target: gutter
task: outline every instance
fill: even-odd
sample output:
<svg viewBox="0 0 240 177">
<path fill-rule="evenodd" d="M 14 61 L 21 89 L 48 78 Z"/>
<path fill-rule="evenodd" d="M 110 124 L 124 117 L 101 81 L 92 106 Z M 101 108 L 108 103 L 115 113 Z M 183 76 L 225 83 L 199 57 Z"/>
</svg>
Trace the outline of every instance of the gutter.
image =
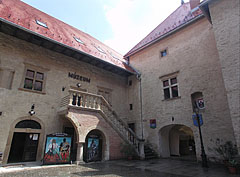
<svg viewBox="0 0 240 177">
<path fill-rule="evenodd" d="M 26 32 L 39 37 L 46 40 L 56 44 L 64 47 L 71 50 L 79 53 L 85 55 L 89 56 L 88 57 L 96 59 L 103 63 L 108 64 L 114 67 L 124 71 L 132 75 L 136 73 L 134 73 L 125 69 L 120 67 L 113 64 L 100 59 L 87 53 L 85 53 L 81 51 L 69 46 L 52 39 L 44 36 L 35 32 L 32 31 L 26 28 L 9 21 L 1 17 L 0 16 L 0 21 L 1 21 L 7 24 L 17 28 L 21 30 L 26 31 Z"/>
<path fill-rule="evenodd" d="M 124 56 L 124 58 L 126 58 L 133 55 L 134 54 L 140 51 L 153 44 L 169 36 L 185 27 L 200 19 L 204 17 L 204 14 L 202 14 L 190 20 L 182 25 L 181 25 L 169 32 L 154 40 L 138 49 L 129 54 Z"/>
</svg>

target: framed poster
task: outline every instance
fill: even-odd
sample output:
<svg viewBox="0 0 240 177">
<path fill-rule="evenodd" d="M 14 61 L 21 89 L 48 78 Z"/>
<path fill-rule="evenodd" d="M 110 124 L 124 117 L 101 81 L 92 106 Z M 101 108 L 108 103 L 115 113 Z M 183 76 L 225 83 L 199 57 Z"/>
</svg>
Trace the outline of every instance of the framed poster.
<svg viewBox="0 0 240 177">
<path fill-rule="evenodd" d="M 52 134 L 47 136 L 46 138 L 45 149 L 44 153 L 43 164 L 53 164 L 70 163 L 71 161 L 70 155 L 71 149 L 71 137 L 66 134 L 61 134 L 57 133 L 59 134 Z"/>
<path fill-rule="evenodd" d="M 87 143 L 87 161 L 89 162 L 93 161 L 97 161 L 99 158 L 99 143 L 100 145 L 99 140 L 99 138 L 89 137 Z"/>
</svg>

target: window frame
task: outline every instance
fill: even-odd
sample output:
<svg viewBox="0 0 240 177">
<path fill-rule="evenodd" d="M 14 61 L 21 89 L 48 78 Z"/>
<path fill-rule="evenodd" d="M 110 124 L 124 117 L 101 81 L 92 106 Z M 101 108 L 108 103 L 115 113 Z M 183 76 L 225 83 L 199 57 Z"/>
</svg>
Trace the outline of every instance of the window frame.
<svg viewBox="0 0 240 177">
<path fill-rule="evenodd" d="M 165 49 L 160 50 L 160 58 L 166 57 L 168 54 L 168 48 L 163 48 Z M 164 56 L 163 53 L 166 53 Z"/>
<path fill-rule="evenodd" d="M 46 94 L 46 85 L 47 75 L 47 71 L 48 71 L 50 70 L 45 68 L 38 66 L 33 65 L 25 63 L 24 62 L 25 66 L 24 70 L 21 84 L 19 90 L 32 92 L 35 93 Z M 27 79 L 31 79 L 33 80 L 33 84 L 32 89 L 24 88 L 25 81 L 26 77 Z M 41 91 L 37 90 L 34 89 L 34 83 L 37 81 L 42 82 L 42 89 Z M 26 75 L 28 70 L 34 71 L 34 77 L 32 78 Z M 39 79 L 36 78 L 37 73 L 43 73 L 43 80 Z"/>
<path fill-rule="evenodd" d="M 169 74 L 159 77 L 161 81 L 162 91 L 163 97 L 163 101 L 165 100 L 169 100 L 178 98 L 182 97 L 180 95 L 179 82 L 178 77 L 179 71 Z M 173 97 L 172 88 L 175 87 L 177 86 L 178 96 Z M 169 90 L 169 93 L 170 97 L 169 98 L 165 98 L 165 95 L 164 90 L 167 89 Z M 171 79 L 173 79 L 176 78 L 177 82 L 173 84 L 171 84 Z M 168 86 L 164 86 L 164 81 L 168 81 Z"/>
</svg>

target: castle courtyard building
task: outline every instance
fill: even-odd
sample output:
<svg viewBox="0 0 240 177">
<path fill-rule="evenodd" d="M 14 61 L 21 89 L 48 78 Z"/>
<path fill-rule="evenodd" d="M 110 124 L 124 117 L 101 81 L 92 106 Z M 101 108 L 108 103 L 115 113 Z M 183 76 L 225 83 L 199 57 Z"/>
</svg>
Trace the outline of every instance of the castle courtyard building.
<svg viewBox="0 0 240 177">
<path fill-rule="evenodd" d="M 224 142 L 229 141 L 236 143 L 240 152 L 240 101 L 239 20 L 239 0 L 206 0 L 202 2 L 195 0 L 182 4 L 165 20 L 127 53 L 123 56 L 108 46 L 87 34 L 18 0 L 0 0 L 0 157 L 3 164 L 10 163 L 44 160 L 47 148 L 53 155 L 54 139 L 48 144 L 47 138 L 51 135 L 61 135 L 71 137 L 70 147 L 71 161 L 83 162 L 111 160 L 124 158 L 124 154 L 120 151 L 124 144 L 130 144 L 140 159 L 149 158 L 155 155 L 159 157 L 188 157 L 194 160 L 201 160 L 201 145 L 198 128 L 194 122 L 196 107 L 200 112 L 203 123 L 201 127 L 206 154 L 210 160 L 216 158 L 216 154 L 208 149 L 216 147 L 216 141 Z M 59 147 L 67 144 L 65 139 Z M 148 153 L 149 148 L 153 153 Z"/>
</svg>

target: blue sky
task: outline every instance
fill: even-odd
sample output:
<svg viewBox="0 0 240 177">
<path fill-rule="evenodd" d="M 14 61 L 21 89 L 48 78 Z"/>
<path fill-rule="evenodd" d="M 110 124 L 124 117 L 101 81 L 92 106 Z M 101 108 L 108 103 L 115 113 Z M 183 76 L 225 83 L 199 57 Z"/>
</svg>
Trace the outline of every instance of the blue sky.
<svg viewBox="0 0 240 177">
<path fill-rule="evenodd" d="M 168 16 L 177 8 L 181 5 L 181 0 L 66 0 L 21 0 L 24 2 L 34 7 L 83 31 L 89 34 L 112 48 L 118 52 L 124 55 Z M 184 1 L 188 3 L 188 0 Z"/>
</svg>

